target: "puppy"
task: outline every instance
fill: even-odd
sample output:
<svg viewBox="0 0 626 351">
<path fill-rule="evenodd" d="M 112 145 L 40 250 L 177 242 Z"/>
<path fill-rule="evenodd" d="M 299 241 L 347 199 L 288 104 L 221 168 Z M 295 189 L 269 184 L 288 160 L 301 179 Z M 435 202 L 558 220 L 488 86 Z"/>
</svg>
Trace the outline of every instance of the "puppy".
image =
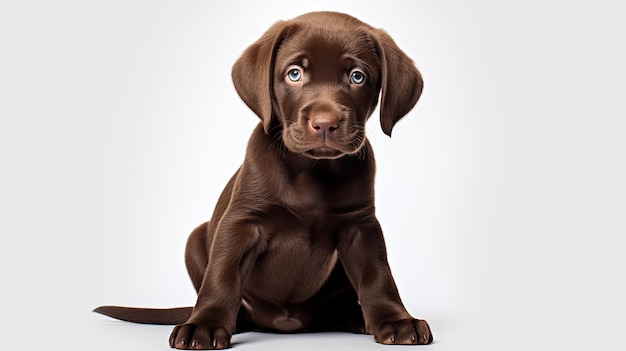
<svg viewBox="0 0 626 351">
<path fill-rule="evenodd" d="M 383 132 L 390 136 L 395 124 L 414 107 L 422 91 L 423 79 L 411 60 L 386 33 L 345 14 L 329 12 L 315 12 L 275 24 L 237 60 L 232 71 L 233 82 L 240 97 L 261 120 L 251 136 L 243 163 L 228 183 L 218 201 L 211 220 L 201 225 L 190 234 L 185 255 L 187 268 L 198 296 L 195 308 L 145 309 L 105 306 L 94 311 L 119 319 L 141 323 L 176 324 L 169 341 L 171 347 L 181 349 L 227 349 L 234 333 L 254 330 L 277 332 L 340 331 L 371 334 L 377 342 L 385 344 L 429 344 L 434 339 L 426 321 L 413 318 L 403 306 L 388 264 L 382 230 L 375 216 L 374 195 L 375 160 L 365 133 L 365 123 L 376 108 L 380 94 L 380 122 Z"/>
</svg>

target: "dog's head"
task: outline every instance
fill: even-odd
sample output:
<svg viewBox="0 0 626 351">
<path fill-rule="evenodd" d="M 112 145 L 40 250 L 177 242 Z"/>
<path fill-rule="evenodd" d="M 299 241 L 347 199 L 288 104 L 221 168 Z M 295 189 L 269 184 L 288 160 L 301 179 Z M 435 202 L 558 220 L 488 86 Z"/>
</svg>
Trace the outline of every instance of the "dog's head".
<svg viewBox="0 0 626 351">
<path fill-rule="evenodd" d="M 241 98 L 260 118 L 266 133 L 281 131 L 284 144 L 290 151 L 318 159 L 334 159 L 344 155 L 357 153 L 365 141 L 365 123 L 377 106 L 379 92 L 381 96 L 380 121 L 383 132 L 390 136 L 395 123 L 412 109 L 421 94 L 423 82 L 420 74 L 409 57 L 399 49 L 389 35 L 345 14 L 330 12 L 312 12 L 291 20 L 276 23 L 256 42 L 247 49 L 233 67 L 232 76 L 235 87 Z"/>
</svg>

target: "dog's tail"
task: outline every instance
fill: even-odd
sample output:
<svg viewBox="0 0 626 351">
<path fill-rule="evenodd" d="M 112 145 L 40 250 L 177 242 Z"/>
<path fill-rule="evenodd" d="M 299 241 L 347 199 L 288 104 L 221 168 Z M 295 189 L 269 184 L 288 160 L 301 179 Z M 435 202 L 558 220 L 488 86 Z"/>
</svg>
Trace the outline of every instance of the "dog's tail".
<svg viewBox="0 0 626 351">
<path fill-rule="evenodd" d="M 114 306 L 101 306 L 92 311 L 120 320 L 136 323 L 147 324 L 170 325 L 182 324 L 187 321 L 194 307 L 185 307 L 161 309 L 153 308 L 141 308 Z"/>
</svg>

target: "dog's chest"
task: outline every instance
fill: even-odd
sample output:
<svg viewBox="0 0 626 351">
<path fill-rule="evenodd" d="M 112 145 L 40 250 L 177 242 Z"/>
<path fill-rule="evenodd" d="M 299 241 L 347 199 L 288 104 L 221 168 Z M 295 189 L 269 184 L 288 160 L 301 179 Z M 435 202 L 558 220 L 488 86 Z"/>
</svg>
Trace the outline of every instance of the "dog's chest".
<svg viewBox="0 0 626 351">
<path fill-rule="evenodd" d="M 318 218 L 323 217 L 325 212 L 332 212 L 338 208 L 355 207 L 363 200 L 362 182 L 358 179 L 352 179 L 329 172 L 316 171 L 309 171 L 300 173 L 293 177 L 285 186 L 286 194 L 283 198 L 285 201 L 285 207 L 289 209 L 293 212 L 297 212 L 297 216 L 301 218 L 308 218 L 309 221 L 314 221 Z"/>
</svg>

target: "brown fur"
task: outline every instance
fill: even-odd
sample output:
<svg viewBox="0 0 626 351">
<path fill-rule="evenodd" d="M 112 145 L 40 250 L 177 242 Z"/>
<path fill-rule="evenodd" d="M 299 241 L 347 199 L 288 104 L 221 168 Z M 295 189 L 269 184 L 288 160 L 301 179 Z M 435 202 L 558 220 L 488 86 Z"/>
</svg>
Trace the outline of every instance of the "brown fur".
<svg viewBox="0 0 626 351">
<path fill-rule="evenodd" d="M 374 110 L 381 95 L 380 125 L 389 136 L 396 122 L 412 109 L 421 94 L 423 80 L 412 62 L 386 33 L 347 15 L 329 12 L 315 12 L 273 25 L 261 38 L 247 49 L 233 67 L 232 76 L 237 91 L 243 100 L 262 120 L 250 138 L 243 164 L 228 183 L 219 199 L 211 219 L 193 231 L 187 244 L 186 264 L 198 297 L 195 308 L 160 310 L 103 306 L 95 311 L 120 319 L 142 323 L 177 324 L 171 335 L 170 346 L 181 349 L 219 349 L 228 347 L 233 333 L 251 330 L 286 332 L 313 331 L 346 331 L 372 334 L 377 342 L 388 344 L 426 344 L 433 341 L 428 324 L 409 315 L 401 301 L 388 264 L 382 230 L 375 216 L 374 199 L 375 161 L 365 134 L 365 123 Z"/>
</svg>

